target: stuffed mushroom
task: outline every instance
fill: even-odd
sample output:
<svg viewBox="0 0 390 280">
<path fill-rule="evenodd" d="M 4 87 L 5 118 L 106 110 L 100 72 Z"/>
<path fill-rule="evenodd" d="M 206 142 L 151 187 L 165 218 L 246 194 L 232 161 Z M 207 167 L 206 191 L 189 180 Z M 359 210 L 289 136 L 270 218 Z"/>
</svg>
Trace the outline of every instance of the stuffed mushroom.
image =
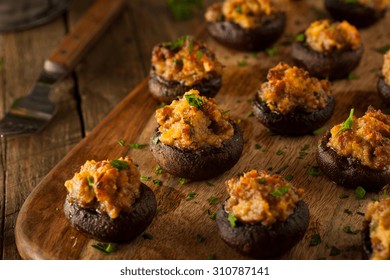
<svg viewBox="0 0 390 280">
<path fill-rule="evenodd" d="M 157 203 L 153 191 L 148 187 L 140 182 L 140 175 L 132 161 L 129 157 L 110 160 L 96 161 L 90 160 L 85 163 L 72 179 L 66 181 L 65 186 L 68 193 L 64 205 L 64 212 L 71 225 L 78 230 L 89 237 L 104 242 L 125 242 L 134 238 L 143 232 L 153 220 L 156 210 Z"/>
<path fill-rule="evenodd" d="M 308 72 L 295 66 L 292 67 L 285 63 L 280 63 L 269 70 L 267 77 L 267 81 L 263 83 L 254 96 L 252 104 L 254 114 L 261 123 L 275 133 L 294 136 L 299 135 L 310 134 L 315 130 L 323 125 L 331 116 L 334 110 L 335 104 L 335 100 L 332 94 L 331 83 L 327 80 L 320 80 L 310 76 Z"/>
<path fill-rule="evenodd" d="M 290 249 L 303 237 L 307 229 L 309 222 L 309 210 L 305 202 L 302 200 L 303 190 L 299 188 L 295 188 L 292 184 L 279 175 L 270 174 L 265 171 L 252 170 L 237 178 L 233 178 L 227 181 L 226 184 L 229 197 L 217 213 L 216 220 L 220 236 L 225 243 L 242 254 L 255 258 L 261 259 L 276 258 Z"/>
<path fill-rule="evenodd" d="M 193 180 L 202 180 L 217 176 L 233 167 L 240 157 L 242 153 L 244 143 L 242 133 L 238 126 L 234 121 L 230 119 L 228 113 L 223 111 L 218 108 L 214 99 L 201 96 L 197 90 L 189 90 L 181 99 L 173 101 L 170 105 L 161 108 L 156 111 L 156 118 L 158 125 L 151 139 L 150 145 L 152 153 L 157 163 L 165 170 L 169 173 L 182 178 L 187 178 Z"/>
<path fill-rule="evenodd" d="M 180 97 L 186 92 L 191 89 L 196 89 L 202 92 L 204 96 L 212 97 L 217 94 L 222 84 L 222 75 L 223 67 L 216 57 L 215 53 L 203 43 L 191 36 L 186 35 L 173 42 L 165 42 L 154 47 L 152 53 L 151 66 L 149 84 L 149 91 L 156 100 L 160 102 L 168 103 Z"/>
<path fill-rule="evenodd" d="M 376 22 L 380 19 L 383 18 L 386 12 L 388 4 L 388 0 L 325 0 L 325 6 L 329 13 L 337 20 L 346 20 L 359 27 L 366 27 Z"/>
<path fill-rule="evenodd" d="M 369 203 L 365 214 L 365 218 L 363 224 L 362 237 L 363 255 L 363 259 L 380 260 L 390 260 L 390 198 L 382 199 L 384 200 Z"/>
<path fill-rule="evenodd" d="M 286 22 L 286 18 L 285 13 L 276 8 L 269 0 L 226 0 L 222 3 L 216 3 L 209 7 L 204 15 L 208 24 L 208 31 L 216 40 L 229 47 L 240 50 L 247 51 L 255 51 L 264 48 L 273 43 L 280 37 L 284 30 Z"/>
<path fill-rule="evenodd" d="M 356 119 L 353 108 L 349 116 L 346 121 L 333 127 L 331 130 L 324 135 L 318 147 L 317 156 L 317 161 L 320 168 L 330 179 L 338 184 L 347 187 L 354 188 L 361 186 L 370 191 L 376 191 L 387 185 L 390 181 L 390 116 L 384 114 L 370 106 L 364 116 Z"/>
<path fill-rule="evenodd" d="M 292 47 L 292 57 L 297 65 L 305 68 L 309 71 L 311 75 L 321 78 L 338 79 L 347 77 L 359 64 L 363 54 L 363 46 L 361 42 L 359 31 L 352 25 L 346 21 L 338 22 L 332 22 L 327 19 L 312 22 L 308 28 L 304 32 L 297 34 L 296 39 Z"/>
<path fill-rule="evenodd" d="M 390 105 L 390 49 L 384 56 L 384 61 L 381 75 L 378 79 L 377 85 L 377 89 L 379 94 L 383 100 L 387 105 Z"/>
</svg>

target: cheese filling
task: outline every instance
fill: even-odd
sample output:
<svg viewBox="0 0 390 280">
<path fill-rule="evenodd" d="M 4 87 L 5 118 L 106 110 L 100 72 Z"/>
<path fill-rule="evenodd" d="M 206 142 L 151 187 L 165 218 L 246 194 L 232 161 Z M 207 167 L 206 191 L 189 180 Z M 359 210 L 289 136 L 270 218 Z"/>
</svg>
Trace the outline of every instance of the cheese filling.
<svg viewBox="0 0 390 280">
<path fill-rule="evenodd" d="M 303 195 L 303 189 L 295 189 L 292 184 L 279 175 L 275 175 L 269 174 L 265 171 L 252 170 L 237 178 L 233 178 L 226 181 L 227 190 L 230 196 L 225 205 L 225 210 L 231 213 L 239 220 L 245 223 L 256 223 L 260 222 L 266 226 L 270 226 L 278 221 L 286 221 L 290 215 L 294 213 L 296 205 Z"/>
<path fill-rule="evenodd" d="M 75 173 L 73 178 L 64 182 L 68 193 L 68 199 L 73 203 L 77 203 L 80 207 L 95 209 L 99 212 L 107 215 L 113 219 L 118 218 L 121 212 L 130 212 L 132 209 L 132 205 L 140 195 L 140 174 L 129 157 L 125 157 L 110 161 L 108 160 L 99 161 L 89 160 L 81 167 L 79 172 Z"/>
<path fill-rule="evenodd" d="M 218 148 L 222 146 L 223 142 L 234 136 L 234 129 L 229 119 L 229 115 L 225 112 L 221 111 L 217 106 L 214 99 L 201 96 L 197 90 L 189 90 L 180 100 L 175 100 L 169 105 L 159 109 L 156 112 L 156 119 L 159 125 L 160 136 L 158 140 L 167 145 L 175 146 L 184 149 L 194 150 L 210 146 Z"/>
<path fill-rule="evenodd" d="M 258 98 L 267 104 L 270 109 L 285 114 L 297 110 L 302 110 L 307 112 L 311 112 L 325 108 L 326 105 L 332 95 L 330 82 L 326 80 L 319 80 L 313 77 L 310 77 L 308 72 L 300 68 L 290 66 L 284 63 L 280 63 L 269 70 L 267 77 L 268 81 L 262 84 L 258 94 Z"/>
</svg>

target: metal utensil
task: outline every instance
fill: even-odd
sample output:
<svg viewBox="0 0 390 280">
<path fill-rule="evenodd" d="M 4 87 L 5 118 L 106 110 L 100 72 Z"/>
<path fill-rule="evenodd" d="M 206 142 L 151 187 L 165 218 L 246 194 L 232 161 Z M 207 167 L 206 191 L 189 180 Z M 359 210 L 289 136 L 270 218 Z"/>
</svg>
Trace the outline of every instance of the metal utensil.
<svg viewBox="0 0 390 280">
<path fill-rule="evenodd" d="M 117 16 L 126 2 L 123 0 L 97 0 L 82 17 L 76 26 L 63 40 L 44 63 L 43 70 L 39 76 L 34 87 L 28 95 L 15 101 L 8 112 L 0 122 L 0 135 L 10 135 L 32 133 L 38 132 L 44 128 L 54 116 L 56 111 L 55 105 L 49 99 L 49 94 L 54 84 L 67 75 L 77 64 L 81 58 L 90 47 L 106 29 L 113 19 Z"/>
</svg>

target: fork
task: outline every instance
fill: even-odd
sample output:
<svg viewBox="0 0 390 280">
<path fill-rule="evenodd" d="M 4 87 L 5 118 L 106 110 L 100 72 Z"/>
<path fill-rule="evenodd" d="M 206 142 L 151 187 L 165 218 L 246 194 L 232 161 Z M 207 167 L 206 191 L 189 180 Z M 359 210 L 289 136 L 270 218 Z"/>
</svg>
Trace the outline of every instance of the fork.
<svg viewBox="0 0 390 280">
<path fill-rule="evenodd" d="M 44 63 L 43 68 L 33 88 L 27 96 L 15 100 L 10 109 L 0 121 L 0 135 L 7 135 L 30 134 L 41 131 L 52 119 L 56 112 L 56 105 L 50 101 L 49 95 L 54 85 L 72 71 L 82 57 L 91 46 L 108 27 L 111 22 L 119 13 L 125 4 L 124 0 L 97 0 L 82 17 L 74 29 L 62 41 Z"/>
</svg>

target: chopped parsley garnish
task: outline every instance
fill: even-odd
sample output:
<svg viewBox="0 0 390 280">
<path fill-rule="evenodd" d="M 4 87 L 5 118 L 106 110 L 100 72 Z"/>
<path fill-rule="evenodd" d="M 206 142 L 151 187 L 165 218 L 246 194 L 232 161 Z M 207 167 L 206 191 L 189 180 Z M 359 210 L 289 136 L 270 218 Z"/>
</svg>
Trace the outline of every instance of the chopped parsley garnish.
<svg viewBox="0 0 390 280">
<path fill-rule="evenodd" d="M 126 145 L 125 144 L 125 140 L 121 139 L 117 141 L 119 142 L 118 143 L 122 146 Z"/>
<path fill-rule="evenodd" d="M 98 244 L 93 244 L 92 247 L 105 253 L 105 254 L 109 254 L 115 252 L 117 248 L 115 244 L 113 243 L 96 243 Z"/>
<path fill-rule="evenodd" d="M 194 191 L 190 192 L 187 194 L 187 196 L 186 200 L 189 201 L 193 199 L 196 195 L 197 193 Z"/>
<path fill-rule="evenodd" d="M 221 114 L 224 115 L 230 112 L 230 110 L 225 110 L 227 111 L 221 111 Z"/>
<path fill-rule="evenodd" d="M 123 170 L 128 169 L 129 166 L 127 162 L 122 160 L 117 159 L 110 161 L 110 166 L 118 169 L 119 170 Z"/>
<path fill-rule="evenodd" d="M 241 60 L 243 61 L 240 61 L 236 64 L 240 67 L 244 67 L 247 66 L 248 62 L 245 60 Z"/>
<path fill-rule="evenodd" d="M 340 199 L 344 199 L 349 197 L 350 196 L 344 193 L 340 194 L 339 197 Z"/>
<path fill-rule="evenodd" d="M 195 94 L 186 94 L 185 97 L 188 103 L 192 106 L 197 107 L 195 108 L 200 109 L 203 105 L 205 103 L 202 98 L 203 97 L 196 97 Z"/>
<path fill-rule="evenodd" d="M 215 254 L 211 254 L 207 256 L 206 259 L 209 260 L 216 260 L 216 255 Z"/>
<path fill-rule="evenodd" d="M 153 139 L 153 142 L 156 146 L 159 142 L 160 141 L 158 136 L 155 136 Z"/>
<path fill-rule="evenodd" d="M 158 165 L 159 166 L 156 166 L 155 170 L 155 174 L 159 175 L 163 173 L 163 169 Z"/>
<path fill-rule="evenodd" d="M 287 181 L 291 181 L 294 177 L 293 175 L 289 174 L 290 175 L 286 175 L 285 178 Z"/>
<path fill-rule="evenodd" d="M 214 205 L 217 204 L 218 200 L 217 197 L 213 196 L 212 195 L 209 199 L 209 203 L 210 205 Z"/>
<path fill-rule="evenodd" d="M 261 178 L 257 180 L 259 184 L 260 183 L 261 184 L 265 184 L 266 182 L 265 178 Z"/>
<path fill-rule="evenodd" d="M 312 176 L 317 177 L 320 175 L 320 171 L 318 166 L 310 166 L 308 170 L 308 174 Z"/>
<path fill-rule="evenodd" d="M 154 238 L 152 234 L 148 232 L 144 232 L 142 235 L 142 236 L 144 239 L 153 240 Z"/>
<path fill-rule="evenodd" d="M 355 190 L 355 195 L 356 199 L 361 200 L 365 198 L 366 192 L 364 188 L 360 186 L 358 186 Z"/>
<path fill-rule="evenodd" d="M 257 144 L 255 144 L 255 149 L 257 150 L 261 149 L 261 145 Z"/>
<path fill-rule="evenodd" d="M 282 150 L 278 150 L 276 153 L 276 155 L 282 155 L 286 152 Z"/>
<path fill-rule="evenodd" d="M 140 179 L 142 181 L 146 181 L 150 180 L 151 177 L 147 176 L 141 176 Z"/>
<path fill-rule="evenodd" d="M 241 5 L 237 5 L 235 9 L 236 12 L 238 13 L 242 13 L 242 6 Z"/>
<path fill-rule="evenodd" d="M 353 212 L 352 211 L 348 209 L 344 209 L 344 213 L 350 215 L 352 215 Z"/>
<path fill-rule="evenodd" d="M 275 190 L 274 191 L 270 193 L 273 197 L 279 197 L 283 195 L 289 191 L 290 187 L 291 186 L 287 185 L 285 186 Z"/>
<path fill-rule="evenodd" d="M 324 128 L 322 127 L 320 128 L 319 128 L 313 131 L 313 135 L 320 135 L 322 132 Z"/>
<path fill-rule="evenodd" d="M 186 179 L 184 178 L 180 178 L 179 177 L 178 182 L 183 185 L 184 184 L 186 183 Z"/>
<path fill-rule="evenodd" d="M 189 53 L 190 55 L 193 51 L 194 40 L 192 37 L 189 42 Z"/>
<path fill-rule="evenodd" d="M 236 224 L 237 218 L 231 213 L 228 214 L 228 219 L 230 223 L 231 227 L 235 228 L 236 226 Z"/>
<path fill-rule="evenodd" d="M 269 48 L 268 47 L 265 51 L 268 56 L 273 57 L 277 55 L 278 53 L 278 49 L 275 45 L 275 47 Z"/>
<path fill-rule="evenodd" d="M 174 58 L 174 62 L 173 60 L 175 66 L 181 66 L 179 67 L 183 66 L 183 60 Z"/>
<path fill-rule="evenodd" d="M 167 0 L 167 4 L 173 16 L 176 20 L 185 20 L 191 18 L 193 15 L 193 9 L 196 8 L 202 8 L 202 0 L 185 0 L 187 1 L 179 0 Z"/>
<path fill-rule="evenodd" d="M 205 237 L 200 234 L 197 234 L 196 237 L 196 241 L 199 243 L 201 243 L 205 241 Z"/>
<path fill-rule="evenodd" d="M 203 54 L 201 50 L 197 50 L 196 55 L 197 56 L 197 60 L 201 60 L 203 56 Z"/>
<path fill-rule="evenodd" d="M 92 188 L 94 185 L 94 178 L 92 177 L 88 177 L 86 178 L 88 185 L 88 186 Z"/>
<path fill-rule="evenodd" d="M 376 51 L 382 54 L 388 53 L 386 52 L 390 50 L 390 44 L 386 44 L 388 45 L 385 45 L 381 47 L 375 49 Z"/>
<path fill-rule="evenodd" d="M 343 231 L 346 233 L 350 234 L 354 234 L 354 235 L 360 232 L 358 231 L 360 230 L 352 230 L 352 228 L 348 225 L 347 225 L 343 227 Z"/>
<path fill-rule="evenodd" d="M 247 112 L 246 116 L 249 117 L 255 116 L 254 115 L 253 111 L 248 111 L 250 112 Z"/>
<path fill-rule="evenodd" d="M 208 209 L 207 212 L 211 220 L 215 220 L 216 218 L 216 213 L 211 211 L 212 210 Z"/>
<path fill-rule="evenodd" d="M 296 41 L 299 42 L 304 42 L 305 40 L 305 34 L 301 33 L 299 34 L 297 34 L 295 38 Z"/>
<path fill-rule="evenodd" d="M 153 184 L 157 186 L 161 186 L 162 185 L 162 181 L 158 179 L 154 179 L 153 182 Z"/>
<path fill-rule="evenodd" d="M 320 234 L 316 233 L 312 235 L 310 241 L 309 246 L 315 246 L 319 245 L 322 241 L 321 236 L 320 238 Z"/>
<path fill-rule="evenodd" d="M 183 46 L 187 37 L 187 35 L 183 35 L 175 41 L 171 42 L 166 42 L 162 45 L 165 47 L 167 47 L 172 51 L 174 51 Z"/>
<path fill-rule="evenodd" d="M 131 145 L 130 143 L 130 148 L 135 149 L 142 149 L 146 147 L 147 145 L 148 144 L 144 144 L 132 143 Z"/>
<path fill-rule="evenodd" d="M 351 71 L 348 75 L 348 80 L 356 80 L 360 77 L 358 75 L 352 72 Z"/>
</svg>

